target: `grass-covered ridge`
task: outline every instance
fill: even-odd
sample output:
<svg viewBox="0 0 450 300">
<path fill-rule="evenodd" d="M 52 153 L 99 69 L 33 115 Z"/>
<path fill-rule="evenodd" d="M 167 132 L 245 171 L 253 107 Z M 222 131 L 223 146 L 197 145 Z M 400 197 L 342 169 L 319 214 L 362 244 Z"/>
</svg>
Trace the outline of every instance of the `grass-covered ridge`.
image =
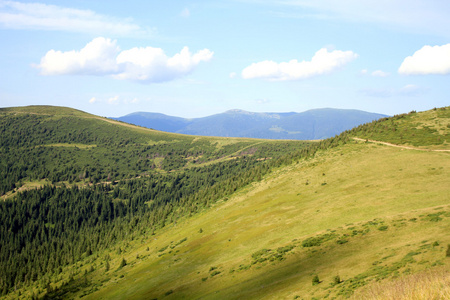
<svg viewBox="0 0 450 300">
<path fill-rule="evenodd" d="M 26 298 L 30 296 L 95 299 L 300 299 L 344 298 L 354 295 L 365 295 L 360 289 L 436 268 L 448 269 L 450 216 L 448 179 L 450 175 L 450 158 L 447 152 L 409 150 L 353 140 L 352 136 L 361 136 L 359 131 L 343 133 L 340 137 L 313 144 L 294 152 L 290 146 L 270 148 L 272 144 L 259 140 L 208 162 L 198 164 L 190 157 L 182 168 L 167 171 L 159 167 L 147 175 L 142 174 L 130 180 L 125 178 L 110 184 L 85 185 L 84 189 L 50 187 L 42 190 L 49 195 L 49 206 L 60 193 L 72 194 L 74 201 L 79 193 L 93 193 L 89 200 L 95 203 L 96 197 L 112 208 L 110 212 L 100 209 L 97 220 L 112 218 L 110 223 L 98 223 L 98 227 L 106 226 L 97 239 L 95 227 L 84 227 L 87 237 L 65 254 L 68 262 L 55 271 L 38 277 L 35 281 L 19 281 L 16 292 L 12 287 L 6 298 Z M 39 190 L 19 194 L 36 202 Z M 61 226 L 56 219 L 46 222 L 48 232 Z M 67 149 L 66 143 L 62 146 L 38 147 L 42 150 L 48 148 Z M 72 201 L 81 211 L 87 203 Z M 220 150 L 229 145 L 229 139 L 222 139 Z M 204 188 L 197 190 L 194 182 L 203 182 Z M 418 144 L 422 150 L 436 147 Z M 97 146 L 78 151 L 91 151 L 101 146 Z M 93 205 L 92 215 L 97 215 L 97 207 Z M 258 151 L 266 151 L 265 155 L 257 156 Z M 421 115 L 425 113 L 416 113 L 418 123 Z M 175 190 L 173 197 L 165 194 Z M 444 143 L 440 149 L 448 149 Z"/>
<path fill-rule="evenodd" d="M 444 149 L 449 147 L 450 143 L 450 107 L 442 107 L 419 113 L 413 111 L 407 114 L 402 114 L 389 118 L 385 118 L 362 125 L 350 131 L 350 134 L 355 135 L 360 138 L 382 141 L 400 145 L 408 145 L 420 147 L 427 147 L 431 149 Z"/>
</svg>

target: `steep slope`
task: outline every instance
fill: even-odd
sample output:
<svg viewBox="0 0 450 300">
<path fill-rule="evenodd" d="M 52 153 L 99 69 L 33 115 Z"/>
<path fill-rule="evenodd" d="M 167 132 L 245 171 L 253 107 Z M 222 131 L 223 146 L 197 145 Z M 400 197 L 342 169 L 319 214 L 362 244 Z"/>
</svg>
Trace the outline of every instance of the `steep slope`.
<svg viewBox="0 0 450 300">
<path fill-rule="evenodd" d="M 265 176 L 263 180 L 238 191 L 191 218 L 183 219 L 158 231 L 155 235 L 145 234 L 134 240 L 125 242 L 98 254 L 99 259 L 86 259 L 73 271 L 79 275 L 92 268 L 85 276 L 68 283 L 65 276 L 55 283 L 63 297 L 83 296 L 90 299 L 282 299 L 345 298 L 372 282 L 387 280 L 438 267 L 449 270 L 448 250 L 450 223 L 449 185 L 450 171 L 450 154 L 439 150 L 449 150 L 446 137 L 450 129 L 441 127 L 440 138 L 429 149 L 419 145 L 420 150 L 395 147 L 352 139 L 371 129 L 371 124 L 351 132 L 344 133 L 339 140 L 331 141 L 314 154 Z M 439 124 L 447 122 L 449 107 L 432 112 L 416 113 L 415 120 L 430 118 Z M 428 131 L 421 137 L 428 140 L 437 133 Z M 111 268 L 105 269 L 105 254 Z M 381 121 L 387 126 L 392 119 Z"/>
<path fill-rule="evenodd" d="M 68 108 L 41 106 L 0 109 L 0 197 L 0 269 L 0 294 L 18 296 L 15 291 L 33 291 L 33 287 L 41 286 L 48 287 L 48 293 L 63 269 L 72 270 L 80 262 L 114 246 L 119 242 L 130 241 L 146 233 L 151 233 L 209 207 L 218 200 L 229 195 L 251 182 L 258 180 L 274 167 L 287 163 L 302 151 L 308 143 L 297 141 L 274 141 L 196 137 L 157 131 L 103 118 Z M 42 290 L 36 289 L 35 293 L 24 297 L 43 296 Z"/>
<path fill-rule="evenodd" d="M 92 299 L 130 298 L 162 298 L 167 293 L 167 299 L 189 298 L 194 299 L 292 299 L 297 295 L 307 299 L 313 296 L 321 298 L 327 295 L 347 295 L 367 281 L 406 274 L 435 265 L 448 264 L 445 254 L 445 247 L 450 241 L 447 233 L 450 228 L 450 208 L 448 202 L 448 183 L 450 162 L 448 154 L 397 149 L 383 146 L 354 143 L 329 152 L 318 154 L 315 158 L 281 170 L 261 183 L 217 206 L 211 211 L 167 230 L 144 242 L 142 246 L 123 256 L 135 265 L 114 273 L 124 278 L 113 279 L 105 285 L 105 289 L 93 294 Z M 323 282 L 315 286 L 310 283 L 316 273 Z M 343 282 L 331 287 L 337 274 Z M 184 238 L 188 239 L 172 249 L 165 246 L 174 246 Z"/>
<path fill-rule="evenodd" d="M 186 134 L 206 136 L 243 137 L 273 139 L 288 139 L 311 140 L 328 138 L 359 125 L 381 118 L 386 117 L 386 115 L 377 114 L 354 110 L 332 109 L 317 109 L 299 113 L 257 113 L 240 110 L 231 110 L 223 113 L 201 118 L 187 119 L 152 113 L 134 113 L 116 119 L 126 122 L 150 128 Z"/>
</svg>

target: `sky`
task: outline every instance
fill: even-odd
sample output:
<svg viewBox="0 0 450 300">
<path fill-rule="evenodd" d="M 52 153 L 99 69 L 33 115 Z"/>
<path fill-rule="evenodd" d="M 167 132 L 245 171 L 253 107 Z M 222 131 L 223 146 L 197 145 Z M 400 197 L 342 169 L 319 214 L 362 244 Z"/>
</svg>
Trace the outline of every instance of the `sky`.
<svg viewBox="0 0 450 300">
<path fill-rule="evenodd" d="M 71 107 L 101 116 L 116 117 L 139 111 L 164 113 L 168 115 L 189 118 L 203 117 L 233 109 L 240 109 L 255 112 L 300 112 L 317 108 L 355 109 L 391 115 L 450 105 L 450 0 L 291 0 L 141 1 L 89 0 L 55 1 L 0 1 L 0 107 L 35 105 L 53 105 Z"/>
</svg>

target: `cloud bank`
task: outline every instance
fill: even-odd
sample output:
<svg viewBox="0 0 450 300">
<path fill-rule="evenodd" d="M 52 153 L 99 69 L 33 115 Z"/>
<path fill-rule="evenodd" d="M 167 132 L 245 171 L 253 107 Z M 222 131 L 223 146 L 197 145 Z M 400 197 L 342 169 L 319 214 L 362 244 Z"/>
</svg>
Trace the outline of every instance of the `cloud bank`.
<svg viewBox="0 0 450 300">
<path fill-rule="evenodd" d="M 93 33 L 101 35 L 106 34 L 116 36 L 142 36 L 151 34 L 150 30 L 144 29 L 130 20 L 120 19 L 102 15 L 89 10 L 77 9 L 39 3 L 24 3 L 13 1 L 4 1 L 0 0 L 0 25 L 7 28 L 18 29 L 45 30 L 60 31 L 79 32 L 92 34 Z"/>
<path fill-rule="evenodd" d="M 247 79 L 260 78 L 275 81 L 295 80 L 304 79 L 319 75 L 331 73 L 332 72 L 357 58 L 357 54 L 351 51 L 344 51 L 336 50 L 329 52 L 325 47 L 316 52 L 310 61 L 299 61 L 295 59 L 285 62 L 277 63 L 273 61 L 265 61 L 254 63 L 247 67 L 242 72 L 242 78 Z"/>
<path fill-rule="evenodd" d="M 146 47 L 144 48 L 135 48 L 121 51 L 114 40 L 102 37 L 98 37 L 88 43 L 85 47 L 78 51 L 74 50 L 65 52 L 52 50 L 48 51 L 41 60 L 40 64 L 35 66 L 40 69 L 42 75 L 90 75 L 103 76 L 108 75 L 120 80 L 130 80 L 145 83 L 151 83 L 169 81 L 186 75 L 192 72 L 199 63 L 208 61 L 213 57 L 213 52 L 207 49 L 201 50 L 193 54 L 189 51 L 188 47 L 184 47 L 180 52 L 169 58 L 161 48 Z"/>
<path fill-rule="evenodd" d="M 420 75 L 437 74 L 441 75 L 450 74 L 450 43 L 442 46 L 431 46 L 427 45 L 423 47 L 417 51 L 411 56 L 406 57 L 401 65 L 398 70 L 399 74 L 412 75 Z"/>
</svg>

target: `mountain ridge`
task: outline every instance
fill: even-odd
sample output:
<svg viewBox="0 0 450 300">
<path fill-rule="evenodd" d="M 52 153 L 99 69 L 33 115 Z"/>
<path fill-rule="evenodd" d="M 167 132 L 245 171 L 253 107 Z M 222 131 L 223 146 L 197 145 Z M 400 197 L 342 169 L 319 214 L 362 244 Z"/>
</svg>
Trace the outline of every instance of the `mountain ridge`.
<svg viewBox="0 0 450 300">
<path fill-rule="evenodd" d="M 211 136 L 277 139 L 314 140 L 328 138 L 359 125 L 388 116 L 382 114 L 372 113 L 354 109 L 318 108 L 299 113 L 295 112 L 253 112 L 237 109 L 228 110 L 223 113 L 197 118 L 185 118 L 150 112 L 137 112 L 113 119 L 145 127 L 163 131 L 192 135 Z"/>
</svg>

